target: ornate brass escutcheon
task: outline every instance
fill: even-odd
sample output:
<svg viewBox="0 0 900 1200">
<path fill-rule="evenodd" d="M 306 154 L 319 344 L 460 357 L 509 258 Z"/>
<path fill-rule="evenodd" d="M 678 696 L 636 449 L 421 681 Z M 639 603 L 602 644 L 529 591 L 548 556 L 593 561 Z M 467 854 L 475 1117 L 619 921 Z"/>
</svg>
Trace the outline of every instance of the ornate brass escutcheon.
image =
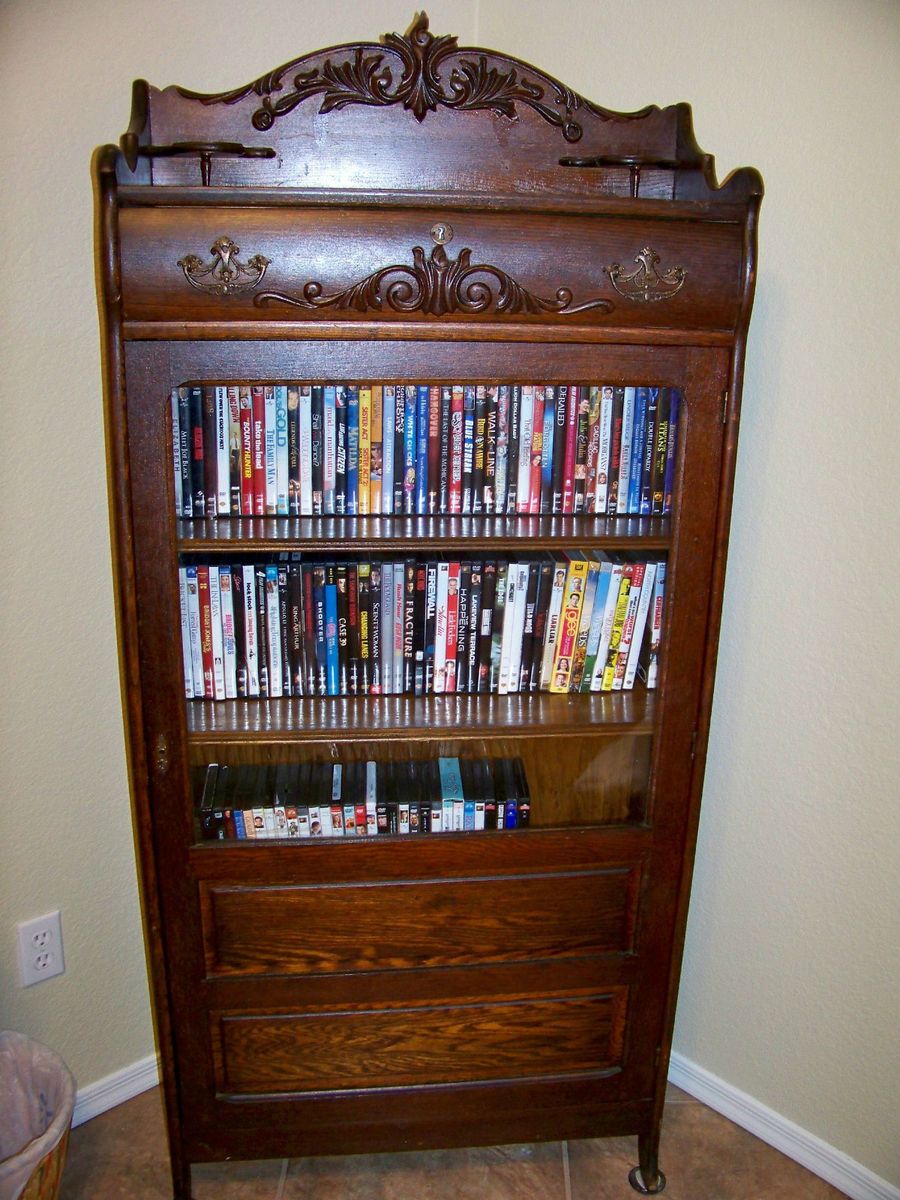
<svg viewBox="0 0 900 1200">
<path fill-rule="evenodd" d="M 170 763 L 168 739 L 165 734 L 160 734 L 156 741 L 155 750 L 155 764 L 158 775 L 165 775 L 168 771 Z"/>
</svg>

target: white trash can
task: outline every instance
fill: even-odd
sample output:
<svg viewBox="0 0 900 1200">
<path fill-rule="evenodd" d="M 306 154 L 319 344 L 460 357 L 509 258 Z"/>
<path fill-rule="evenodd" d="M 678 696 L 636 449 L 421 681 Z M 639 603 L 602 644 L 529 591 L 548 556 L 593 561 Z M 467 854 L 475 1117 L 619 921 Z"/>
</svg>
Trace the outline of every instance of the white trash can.
<svg viewBox="0 0 900 1200">
<path fill-rule="evenodd" d="M 20 1033 L 4 1030 L 0 1035 L 0 1200 L 55 1200 L 58 1194 L 75 1100 L 75 1081 L 62 1059 L 48 1048 Z"/>
</svg>

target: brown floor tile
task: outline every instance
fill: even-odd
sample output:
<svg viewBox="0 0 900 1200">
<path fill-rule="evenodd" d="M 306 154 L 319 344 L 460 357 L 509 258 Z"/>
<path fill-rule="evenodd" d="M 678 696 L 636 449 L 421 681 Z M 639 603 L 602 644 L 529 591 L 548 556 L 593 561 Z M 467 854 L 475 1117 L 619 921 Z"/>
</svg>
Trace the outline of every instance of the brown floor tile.
<svg viewBox="0 0 900 1200">
<path fill-rule="evenodd" d="M 59 1200 L 172 1200 L 172 1188 L 160 1090 L 155 1088 L 72 1130 Z M 282 1172 L 282 1160 L 271 1161 L 212 1164 L 201 1164 L 193 1169 L 192 1186 L 194 1200 L 276 1200 Z"/>
<path fill-rule="evenodd" d="M 192 1169 L 192 1190 L 193 1200 L 280 1200 L 279 1187 L 287 1160 L 261 1160 L 229 1163 L 199 1164 Z"/>
<path fill-rule="evenodd" d="M 666 1107 L 659 1163 L 667 1177 L 666 1200 L 838 1200 L 844 1194 L 702 1104 L 676 1103 Z M 637 1160 L 637 1138 L 573 1141 L 568 1144 L 572 1200 L 633 1200 L 636 1195 L 627 1182 L 628 1173 Z"/>
<path fill-rule="evenodd" d="M 154 1088 L 72 1130 L 59 1200 L 155 1200 L 172 1200 L 171 1182 L 160 1091 Z"/>
<path fill-rule="evenodd" d="M 561 1146 L 558 1142 L 545 1144 L 297 1160 L 291 1162 L 282 1200 L 566 1200 Z"/>
</svg>

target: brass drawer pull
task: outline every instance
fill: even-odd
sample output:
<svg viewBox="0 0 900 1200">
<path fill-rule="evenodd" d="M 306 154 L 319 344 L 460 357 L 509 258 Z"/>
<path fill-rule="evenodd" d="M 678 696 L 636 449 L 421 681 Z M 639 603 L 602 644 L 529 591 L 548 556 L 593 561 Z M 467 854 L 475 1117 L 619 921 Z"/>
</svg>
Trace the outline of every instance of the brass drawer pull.
<svg viewBox="0 0 900 1200">
<path fill-rule="evenodd" d="M 237 257 L 241 249 L 227 236 L 222 235 L 209 247 L 214 259 L 206 264 L 197 255 L 186 255 L 176 263 L 182 270 L 187 281 L 196 289 L 218 296 L 224 296 L 251 290 L 261 282 L 271 261 L 261 255 L 255 255 L 243 264 Z"/>
<path fill-rule="evenodd" d="M 672 298 L 683 286 L 687 272 L 682 266 L 674 266 L 662 274 L 656 269 L 661 257 L 650 247 L 645 247 L 632 260 L 639 265 L 632 273 L 626 274 L 623 266 L 619 262 L 603 268 L 614 288 L 623 298 L 640 303 L 658 302 Z"/>
</svg>

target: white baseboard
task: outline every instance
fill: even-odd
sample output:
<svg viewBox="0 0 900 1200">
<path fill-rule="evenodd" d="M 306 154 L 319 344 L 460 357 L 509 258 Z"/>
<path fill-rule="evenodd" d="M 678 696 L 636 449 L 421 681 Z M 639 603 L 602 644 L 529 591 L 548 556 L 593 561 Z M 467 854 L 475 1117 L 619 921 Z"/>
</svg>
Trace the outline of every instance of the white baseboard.
<svg viewBox="0 0 900 1200">
<path fill-rule="evenodd" d="M 900 1200 L 900 1189 L 843 1153 L 740 1090 L 683 1056 L 673 1052 L 671 1056 L 668 1078 L 672 1083 L 825 1180 L 854 1200 Z"/>
<path fill-rule="evenodd" d="M 157 1085 L 159 1081 L 158 1061 L 156 1055 L 150 1055 L 77 1091 L 73 1119 L 73 1128 Z"/>
</svg>

